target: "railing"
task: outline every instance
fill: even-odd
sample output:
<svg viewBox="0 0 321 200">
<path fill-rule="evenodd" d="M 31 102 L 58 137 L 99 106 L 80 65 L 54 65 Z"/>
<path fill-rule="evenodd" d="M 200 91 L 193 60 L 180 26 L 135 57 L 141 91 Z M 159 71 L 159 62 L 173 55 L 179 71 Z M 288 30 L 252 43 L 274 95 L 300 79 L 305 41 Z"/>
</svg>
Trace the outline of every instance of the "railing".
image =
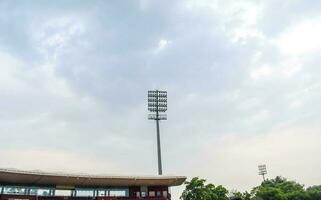
<svg viewBox="0 0 321 200">
<path fill-rule="evenodd" d="M 20 195 L 0 195 L 0 200 L 169 200 L 169 198 L 163 197 L 119 197 L 80 197 L 60 196 L 40 196 Z"/>
<path fill-rule="evenodd" d="M 107 200 L 168 200 L 167 198 L 163 197 L 142 197 L 138 198 L 137 196 L 137 198 L 131 197 L 109 197 L 106 199 L 105 197 L 101 199 L 102 200 L 102 199 Z"/>
</svg>

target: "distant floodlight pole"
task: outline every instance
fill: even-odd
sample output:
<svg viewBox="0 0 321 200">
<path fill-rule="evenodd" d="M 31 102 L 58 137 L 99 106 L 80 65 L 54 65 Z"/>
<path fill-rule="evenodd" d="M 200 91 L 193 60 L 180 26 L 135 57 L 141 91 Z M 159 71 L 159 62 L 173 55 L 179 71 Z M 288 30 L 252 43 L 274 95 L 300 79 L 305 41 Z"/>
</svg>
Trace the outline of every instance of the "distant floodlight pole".
<svg viewBox="0 0 321 200">
<path fill-rule="evenodd" d="M 265 176 L 267 173 L 266 165 L 264 164 L 265 165 L 260 165 L 258 166 L 259 172 L 259 176 L 260 174 L 263 178 L 263 181 L 265 181 Z"/>
<path fill-rule="evenodd" d="M 162 168 L 161 151 L 160 136 L 159 121 L 162 120 L 166 120 L 167 118 L 166 114 L 165 113 L 167 110 L 167 91 L 151 90 L 153 91 L 148 91 L 148 110 L 152 113 L 148 115 L 148 119 L 150 120 L 154 120 L 156 121 L 157 141 L 158 164 L 158 174 L 162 176 Z"/>
</svg>

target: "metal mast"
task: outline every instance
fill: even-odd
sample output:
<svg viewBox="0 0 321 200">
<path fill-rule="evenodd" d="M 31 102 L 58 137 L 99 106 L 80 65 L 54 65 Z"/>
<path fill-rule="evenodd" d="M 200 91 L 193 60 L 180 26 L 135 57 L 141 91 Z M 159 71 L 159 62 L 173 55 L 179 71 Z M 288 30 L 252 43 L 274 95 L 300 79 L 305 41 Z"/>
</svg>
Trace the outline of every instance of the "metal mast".
<svg viewBox="0 0 321 200">
<path fill-rule="evenodd" d="M 157 144 L 158 164 L 158 174 L 162 176 L 162 168 L 161 149 L 160 134 L 159 121 L 162 120 L 166 120 L 167 118 L 166 114 L 165 113 L 167 110 L 167 91 L 151 90 L 152 91 L 148 91 L 148 110 L 152 113 L 148 115 L 148 119 L 151 120 L 155 120 L 156 122 L 157 140 Z"/>
</svg>

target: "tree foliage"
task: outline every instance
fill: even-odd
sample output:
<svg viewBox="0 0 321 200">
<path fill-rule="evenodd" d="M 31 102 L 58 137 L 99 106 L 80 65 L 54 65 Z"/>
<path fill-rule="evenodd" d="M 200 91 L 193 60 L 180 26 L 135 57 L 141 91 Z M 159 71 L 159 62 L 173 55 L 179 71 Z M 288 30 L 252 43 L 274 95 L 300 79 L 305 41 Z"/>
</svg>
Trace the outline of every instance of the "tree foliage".
<svg viewBox="0 0 321 200">
<path fill-rule="evenodd" d="M 282 177 L 278 176 L 276 178 L 262 182 L 259 186 L 255 187 L 249 192 L 245 192 L 243 193 L 235 191 L 231 192 L 230 199 L 233 200 L 321 200 L 321 186 L 314 186 L 306 188 L 301 184 L 294 181 L 290 181 Z M 181 200 L 228 200 L 228 191 L 222 186 L 218 186 L 216 187 L 212 184 L 206 184 L 206 179 L 200 179 L 196 177 L 191 180 L 190 182 L 186 182 L 186 187 L 181 197 Z"/>
<path fill-rule="evenodd" d="M 186 187 L 182 194 L 180 198 L 182 200 L 228 200 L 227 193 L 228 195 L 228 190 L 222 186 L 216 186 L 212 184 L 206 184 L 206 180 L 204 179 L 199 179 L 197 176 L 190 181 L 185 182 L 186 186 Z"/>
<path fill-rule="evenodd" d="M 253 197 L 264 200 L 316 200 L 312 198 L 307 190 L 305 190 L 304 185 L 298 183 L 294 181 L 289 181 L 286 179 L 279 176 L 274 179 L 264 181 L 261 185 L 257 187 L 252 190 Z"/>
</svg>

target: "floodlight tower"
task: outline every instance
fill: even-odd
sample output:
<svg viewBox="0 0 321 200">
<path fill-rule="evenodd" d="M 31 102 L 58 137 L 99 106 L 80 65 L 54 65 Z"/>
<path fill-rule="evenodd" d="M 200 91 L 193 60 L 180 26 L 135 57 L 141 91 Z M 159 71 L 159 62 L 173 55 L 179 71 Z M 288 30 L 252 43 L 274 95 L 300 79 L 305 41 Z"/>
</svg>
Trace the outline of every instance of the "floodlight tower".
<svg viewBox="0 0 321 200">
<path fill-rule="evenodd" d="M 260 174 L 263 178 L 263 181 L 265 181 L 265 174 L 267 174 L 267 171 L 266 166 L 264 163 L 263 165 L 259 165 L 258 167 L 259 171 L 259 176 Z"/>
<path fill-rule="evenodd" d="M 156 121 L 157 141 L 158 164 L 158 174 L 162 176 L 162 166 L 161 153 L 160 136 L 159 121 L 162 120 L 166 120 L 167 118 L 166 114 L 165 113 L 167 110 L 167 91 L 151 90 L 152 91 L 148 91 L 148 109 L 151 113 L 147 116 L 149 120 L 154 120 Z"/>
</svg>

